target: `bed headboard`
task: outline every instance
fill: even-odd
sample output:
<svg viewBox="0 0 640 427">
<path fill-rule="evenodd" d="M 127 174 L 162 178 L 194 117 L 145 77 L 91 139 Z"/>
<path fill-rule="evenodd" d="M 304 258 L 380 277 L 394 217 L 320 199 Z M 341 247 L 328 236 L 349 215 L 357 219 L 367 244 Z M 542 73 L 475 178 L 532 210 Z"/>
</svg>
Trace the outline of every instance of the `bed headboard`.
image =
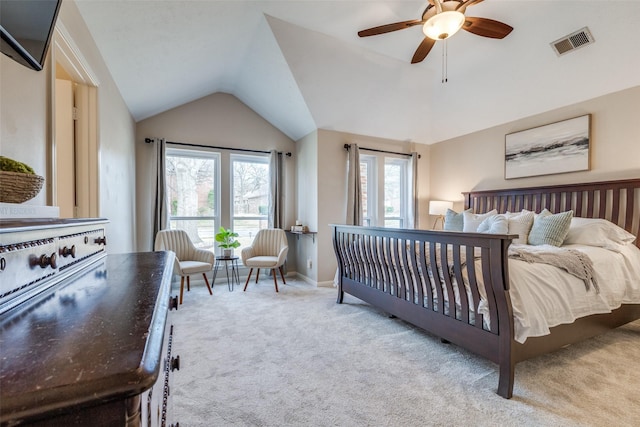
<svg viewBox="0 0 640 427">
<path fill-rule="evenodd" d="M 588 218 L 604 218 L 609 220 L 635 235 L 640 236 L 640 178 L 634 179 L 577 184 L 557 185 L 540 187 L 520 188 L 497 190 L 487 190 L 464 192 L 465 202 L 465 209 L 472 208 L 474 213 L 484 213 L 496 208 L 500 214 L 508 211 L 515 212 L 525 209 L 534 211 L 538 213 L 546 208 L 553 213 L 574 210 L 574 216 Z M 640 238 L 636 238 L 635 243 L 640 248 Z"/>
</svg>

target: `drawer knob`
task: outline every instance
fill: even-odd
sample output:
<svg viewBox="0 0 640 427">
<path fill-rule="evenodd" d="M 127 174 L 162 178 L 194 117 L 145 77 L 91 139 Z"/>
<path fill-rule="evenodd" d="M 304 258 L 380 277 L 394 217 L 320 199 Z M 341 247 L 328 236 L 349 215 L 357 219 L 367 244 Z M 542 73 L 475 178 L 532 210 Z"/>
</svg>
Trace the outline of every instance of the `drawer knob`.
<svg viewBox="0 0 640 427">
<path fill-rule="evenodd" d="M 169 309 L 170 311 L 174 309 L 178 310 L 178 297 L 176 296 L 169 298 Z"/>
<path fill-rule="evenodd" d="M 41 255 L 38 263 L 43 269 L 49 266 L 54 269 L 58 268 L 57 267 L 57 257 L 55 253 L 54 253 L 50 255 L 52 256 L 48 256 L 45 254 Z"/>
<path fill-rule="evenodd" d="M 94 239 L 94 242 L 99 245 L 105 245 L 105 247 L 107 243 L 106 240 L 106 236 L 105 236 Z"/>
<path fill-rule="evenodd" d="M 76 256 L 76 249 L 75 245 L 72 245 L 71 248 L 70 248 L 66 246 L 62 249 L 62 256 L 65 257 L 72 256 L 70 257 L 75 258 Z"/>
</svg>

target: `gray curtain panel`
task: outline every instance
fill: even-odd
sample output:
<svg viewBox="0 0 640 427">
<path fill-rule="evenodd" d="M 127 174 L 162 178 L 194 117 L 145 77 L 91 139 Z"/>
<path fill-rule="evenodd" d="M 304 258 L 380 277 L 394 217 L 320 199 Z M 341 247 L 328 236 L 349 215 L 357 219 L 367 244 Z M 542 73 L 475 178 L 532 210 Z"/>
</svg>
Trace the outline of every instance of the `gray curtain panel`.
<svg viewBox="0 0 640 427">
<path fill-rule="evenodd" d="M 282 153 L 278 152 L 275 150 L 271 150 L 270 155 L 270 188 L 269 211 L 269 228 L 283 228 L 284 224 L 283 211 L 283 164 Z"/>
<path fill-rule="evenodd" d="M 347 212 L 345 225 L 362 225 L 363 217 L 361 178 L 360 171 L 359 148 L 357 144 L 350 144 L 348 148 L 347 195 Z M 338 266 L 335 273 L 333 285 L 337 287 L 340 283 L 340 270 Z"/>
<path fill-rule="evenodd" d="M 166 143 L 165 139 L 160 139 L 156 141 L 156 166 L 157 170 L 156 185 L 156 193 L 154 209 L 154 225 L 151 246 L 153 249 L 155 237 L 158 231 L 168 228 L 168 208 L 166 190 L 166 170 L 165 159 Z"/>
<path fill-rule="evenodd" d="M 360 171 L 359 148 L 357 144 L 350 144 L 348 151 L 348 164 L 347 187 L 347 210 L 346 225 L 362 225 L 363 218 L 362 195 Z"/>
<path fill-rule="evenodd" d="M 418 195 L 418 165 L 419 155 L 415 152 L 411 152 L 410 171 L 410 181 L 411 185 L 410 192 L 409 221 L 407 228 L 419 228 L 419 215 L 418 208 L 419 210 Z"/>
</svg>

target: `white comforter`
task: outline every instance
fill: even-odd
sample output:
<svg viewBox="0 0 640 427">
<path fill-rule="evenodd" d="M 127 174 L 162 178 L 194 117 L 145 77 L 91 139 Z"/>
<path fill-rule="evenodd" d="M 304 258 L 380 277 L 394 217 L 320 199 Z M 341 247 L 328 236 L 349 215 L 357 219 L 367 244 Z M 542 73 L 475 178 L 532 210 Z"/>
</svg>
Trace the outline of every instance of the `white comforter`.
<svg viewBox="0 0 640 427">
<path fill-rule="evenodd" d="M 593 261 L 596 278 L 600 288 L 599 294 L 592 286 L 588 292 L 582 280 L 556 267 L 544 264 L 534 264 L 519 260 L 509 259 L 510 291 L 514 315 L 515 331 L 515 340 L 522 343 L 529 337 L 541 336 L 549 333 L 549 328 L 565 323 L 570 323 L 578 318 L 593 314 L 606 313 L 627 303 L 640 303 L 640 249 L 631 244 L 623 246 L 620 253 L 598 247 L 575 245 L 562 246 L 585 252 Z M 487 305 L 481 304 L 478 310 L 488 317 Z"/>
</svg>

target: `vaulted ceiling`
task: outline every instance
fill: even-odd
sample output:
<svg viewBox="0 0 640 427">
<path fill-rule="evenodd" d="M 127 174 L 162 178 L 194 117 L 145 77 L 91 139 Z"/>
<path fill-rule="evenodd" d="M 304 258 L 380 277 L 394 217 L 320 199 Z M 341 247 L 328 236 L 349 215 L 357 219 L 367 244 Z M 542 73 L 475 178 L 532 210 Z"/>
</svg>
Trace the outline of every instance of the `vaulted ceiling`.
<svg viewBox="0 0 640 427">
<path fill-rule="evenodd" d="M 76 0 L 77 5 L 133 117 L 138 121 L 216 92 L 231 93 L 295 141 L 318 128 L 427 144 L 441 141 L 640 84 L 640 24 L 640 1 L 594 0 L 569 1 L 487 0 L 469 7 L 465 15 L 490 18 L 513 25 L 514 31 L 503 40 L 489 39 L 462 30 L 447 41 L 447 83 L 443 83 L 443 42 L 438 42 L 423 63 L 410 65 L 411 56 L 424 36 L 420 26 L 366 38 L 357 37 L 358 30 L 393 22 L 419 19 L 428 1 L 305 0 L 289 1 L 147 0 Z M 597 42 L 559 57 L 549 44 L 587 25 Z"/>
</svg>

